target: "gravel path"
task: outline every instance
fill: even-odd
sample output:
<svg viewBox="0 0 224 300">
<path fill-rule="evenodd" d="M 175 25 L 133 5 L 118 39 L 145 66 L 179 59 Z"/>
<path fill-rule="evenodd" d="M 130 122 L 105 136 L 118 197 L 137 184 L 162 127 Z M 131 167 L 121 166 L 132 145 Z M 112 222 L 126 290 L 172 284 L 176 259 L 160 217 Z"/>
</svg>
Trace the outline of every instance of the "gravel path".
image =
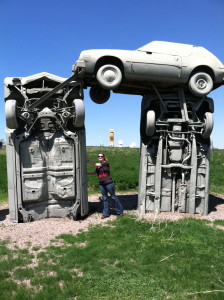
<svg viewBox="0 0 224 300">
<path fill-rule="evenodd" d="M 83 231 L 88 230 L 89 225 L 100 224 L 105 227 L 108 220 L 114 220 L 118 217 L 112 212 L 110 218 L 101 220 L 102 204 L 99 200 L 99 194 L 89 196 L 89 215 L 85 219 L 78 221 L 73 221 L 67 218 L 54 218 L 44 219 L 29 223 L 10 223 L 8 205 L 4 204 L 0 205 L 0 240 L 9 239 L 10 241 L 8 247 L 12 249 L 17 248 L 31 248 L 35 246 L 38 246 L 42 248 L 47 247 L 55 237 L 61 234 L 76 234 L 81 230 Z M 205 219 L 212 221 L 219 219 L 224 221 L 224 196 L 220 195 L 216 196 L 210 195 L 210 203 L 209 214 L 206 216 L 172 213 L 162 213 L 158 215 L 152 213 L 148 213 L 144 216 L 140 216 L 137 211 L 137 194 L 133 194 L 120 195 L 118 194 L 120 200 L 125 210 L 125 214 L 131 214 L 151 220 L 177 220 L 181 218 L 192 217 L 194 218 Z"/>
</svg>

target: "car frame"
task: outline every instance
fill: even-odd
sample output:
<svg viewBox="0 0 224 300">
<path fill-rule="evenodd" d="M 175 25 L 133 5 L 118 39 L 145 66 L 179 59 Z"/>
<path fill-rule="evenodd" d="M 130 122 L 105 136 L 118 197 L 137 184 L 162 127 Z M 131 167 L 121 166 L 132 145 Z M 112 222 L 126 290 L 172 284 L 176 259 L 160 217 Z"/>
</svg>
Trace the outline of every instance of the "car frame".
<svg viewBox="0 0 224 300">
<path fill-rule="evenodd" d="M 78 69 L 82 69 L 80 76 L 84 81 L 85 85 L 91 87 L 90 94 L 92 100 L 98 103 L 104 103 L 110 98 L 110 90 L 120 93 L 135 94 L 143 95 L 154 89 L 154 85 L 158 88 L 169 89 L 180 85 L 188 87 L 191 93 L 199 97 L 205 96 L 224 83 L 224 66 L 220 60 L 210 52 L 202 47 L 185 44 L 158 41 L 154 41 L 133 51 L 129 50 L 110 50 L 112 49 L 86 50 L 81 52 L 79 58 L 73 67 L 74 72 Z"/>
<path fill-rule="evenodd" d="M 160 213 L 161 212 L 172 212 L 207 215 L 209 207 L 209 179 L 210 161 L 212 150 L 211 134 L 213 129 L 213 124 L 214 102 L 212 98 L 206 96 L 200 99 L 192 94 L 179 87 L 176 92 L 164 92 L 160 90 L 155 91 L 143 97 L 141 107 L 141 118 L 140 125 L 141 147 L 139 174 L 138 205 L 138 210 L 140 214 L 144 214 L 148 212 Z"/>
<path fill-rule="evenodd" d="M 88 215 L 88 200 L 87 185 L 85 128 L 84 122 L 85 118 L 85 111 L 83 97 L 83 85 L 81 80 L 74 80 L 74 75 L 67 79 L 45 72 L 25 77 L 8 77 L 4 79 L 5 95 L 6 141 L 8 185 L 8 199 L 11 222 L 28 222 L 50 217 L 68 217 L 75 220 L 80 216 Z"/>
</svg>

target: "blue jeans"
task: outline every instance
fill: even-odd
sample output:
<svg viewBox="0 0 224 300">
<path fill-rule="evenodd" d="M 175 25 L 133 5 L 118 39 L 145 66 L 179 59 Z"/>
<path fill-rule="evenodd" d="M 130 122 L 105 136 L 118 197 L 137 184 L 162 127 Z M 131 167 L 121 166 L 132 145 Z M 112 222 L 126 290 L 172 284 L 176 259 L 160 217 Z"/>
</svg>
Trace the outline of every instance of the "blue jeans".
<svg viewBox="0 0 224 300">
<path fill-rule="evenodd" d="M 115 201 L 115 207 L 118 215 L 119 214 L 123 214 L 123 208 L 118 198 L 115 194 L 114 182 L 109 184 L 105 185 L 99 185 L 100 190 L 102 194 L 103 202 L 103 215 L 105 216 L 109 216 L 109 210 L 108 193 L 109 193 L 114 201 Z"/>
</svg>

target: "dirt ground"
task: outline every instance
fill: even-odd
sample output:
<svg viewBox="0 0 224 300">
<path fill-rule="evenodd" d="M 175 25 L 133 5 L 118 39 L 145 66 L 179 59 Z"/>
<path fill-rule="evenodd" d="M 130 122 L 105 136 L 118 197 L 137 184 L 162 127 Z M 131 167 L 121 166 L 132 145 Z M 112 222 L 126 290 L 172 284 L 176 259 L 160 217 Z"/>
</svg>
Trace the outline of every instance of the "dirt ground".
<svg viewBox="0 0 224 300">
<path fill-rule="evenodd" d="M 112 206 L 111 211 L 111 217 L 101 220 L 102 203 L 99 199 L 99 194 L 89 195 L 89 215 L 85 218 L 77 221 L 73 221 L 67 218 L 54 218 L 44 219 L 28 223 L 14 223 L 10 222 L 8 204 L 0 204 L 0 240 L 8 239 L 10 241 L 8 247 L 12 249 L 17 248 L 28 248 L 32 249 L 32 247 L 37 246 L 43 248 L 48 246 L 55 237 L 61 234 L 76 234 L 80 232 L 81 229 L 83 231 L 88 230 L 89 225 L 100 224 L 104 225 L 109 220 L 113 220 L 118 218 Z M 210 195 L 209 206 L 209 214 L 206 216 L 175 213 L 162 213 L 158 215 L 154 213 L 148 213 L 142 216 L 137 212 L 137 194 L 129 193 L 131 194 L 126 194 L 118 195 L 124 209 L 124 213 L 135 215 L 140 218 L 144 218 L 150 220 L 177 220 L 181 218 L 191 217 L 199 219 L 206 219 L 210 221 L 219 220 L 224 220 L 224 195 Z M 220 226 L 222 230 L 224 227 Z"/>
</svg>

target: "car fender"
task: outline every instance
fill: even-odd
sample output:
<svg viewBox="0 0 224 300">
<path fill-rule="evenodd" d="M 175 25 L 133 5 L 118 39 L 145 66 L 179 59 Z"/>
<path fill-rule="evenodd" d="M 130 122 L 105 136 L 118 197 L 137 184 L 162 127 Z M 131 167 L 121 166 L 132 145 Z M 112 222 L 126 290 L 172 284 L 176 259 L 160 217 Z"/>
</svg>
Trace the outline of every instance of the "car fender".
<svg viewBox="0 0 224 300">
<path fill-rule="evenodd" d="M 85 72 L 88 73 L 93 73 L 95 69 L 95 67 L 98 63 L 101 60 L 106 62 L 103 64 L 112 64 L 113 58 L 117 58 L 118 59 L 122 62 L 125 72 L 130 72 L 130 63 L 132 55 L 130 54 L 134 51 L 126 50 L 119 50 L 102 49 L 98 50 L 90 50 L 82 51 L 80 55 L 79 60 L 84 60 L 85 64 Z M 101 62 L 99 65 L 102 66 Z M 111 62 L 110 60 L 111 57 Z"/>
<path fill-rule="evenodd" d="M 218 58 L 214 56 L 211 52 L 206 49 L 202 47 L 195 47 L 195 50 L 190 56 L 186 57 L 182 57 L 183 70 L 185 67 L 188 75 L 188 79 L 190 78 L 191 74 L 193 74 L 197 68 L 198 73 L 200 71 L 205 72 L 211 75 L 212 75 L 214 82 L 220 82 L 221 79 L 224 72 L 224 66 Z"/>
<path fill-rule="evenodd" d="M 104 65 L 105 64 L 109 64 L 113 65 L 114 64 L 113 59 L 114 61 L 114 58 L 119 60 L 121 63 L 123 67 L 121 71 L 123 72 L 124 70 L 123 76 L 127 76 L 127 78 L 129 74 L 132 73 L 131 66 L 131 62 L 132 56 L 134 51 L 122 50 L 110 50 L 106 51 L 106 50 L 102 53 L 103 55 L 98 58 L 96 62 L 96 65 L 102 66 L 102 63 L 99 61 L 105 61 Z M 118 65 L 117 65 L 118 67 L 120 66 Z"/>
</svg>

